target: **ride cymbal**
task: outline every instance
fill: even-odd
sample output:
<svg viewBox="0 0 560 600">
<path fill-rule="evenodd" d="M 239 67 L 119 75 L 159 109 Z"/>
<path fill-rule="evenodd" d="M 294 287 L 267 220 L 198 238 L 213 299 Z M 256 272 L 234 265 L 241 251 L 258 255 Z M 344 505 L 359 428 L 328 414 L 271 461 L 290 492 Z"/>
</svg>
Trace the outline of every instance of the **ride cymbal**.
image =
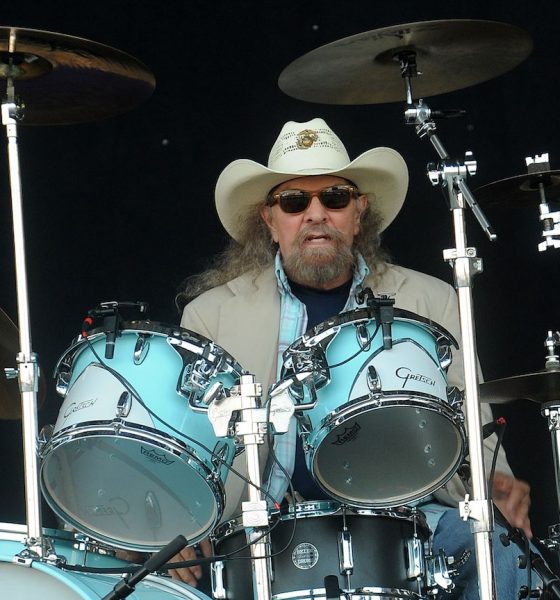
<svg viewBox="0 0 560 600">
<path fill-rule="evenodd" d="M 313 50 L 295 60 L 283 70 L 279 78 L 279 86 L 286 94 L 301 100 L 329 104 L 372 104 L 406 100 L 405 89 L 397 54 L 404 52 L 415 52 L 418 69 L 422 74 L 414 79 L 414 93 L 417 98 L 423 98 L 471 86 L 496 77 L 512 69 L 524 60 L 532 51 L 532 39 L 526 31 L 515 26 L 494 21 L 474 20 L 441 20 L 411 23 L 382 28 L 344 38 Z"/>
<path fill-rule="evenodd" d="M 557 400 L 560 398 L 560 370 L 548 370 L 538 372 L 490 381 L 480 384 L 479 389 L 479 397 L 481 402 L 498 404 L 511 402 L 517 400 L 524 399 L 540 403 Z"/>
<path fill-rule="evenodd" d="M 155 79 L 149 69 L 134 57 L 108 46 L 85 39 L 51 32 L 13 27 L 0 27 L 0 80 L 4 80 L 3 96 L 6 89 L 7 77 L 13 77 L 16 98 L 20 98 L 24 105 L 22 125 L 30 125 L 79 123 L 102 119 L 128 111 L 150 97 L 155 87 Z"/>
</svg>

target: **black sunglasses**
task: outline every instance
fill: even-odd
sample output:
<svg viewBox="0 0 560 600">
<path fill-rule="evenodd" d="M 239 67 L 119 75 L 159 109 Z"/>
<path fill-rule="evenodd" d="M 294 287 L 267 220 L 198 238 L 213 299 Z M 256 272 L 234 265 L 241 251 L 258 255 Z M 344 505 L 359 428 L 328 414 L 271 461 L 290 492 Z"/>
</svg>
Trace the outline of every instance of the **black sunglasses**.
<svg viewBox="0 0 560 600">
<path fill-rule="evenodd" d="M 278 203 L 283 212 L 294 214 L 302 212 L 306 210 L 310 204 L 313 197 L 317 196 L 324 207 L 328 209 L 341 209 L 347 207 L 352 198 L 356 198 L 360 195 L 358 190 L 355 186 L 347 185 L 336 185 L 338 186 L 327 187 L 315 192 L 294 189 L 268 194 L 266 204 L 272 206 Z"/>
</svg>

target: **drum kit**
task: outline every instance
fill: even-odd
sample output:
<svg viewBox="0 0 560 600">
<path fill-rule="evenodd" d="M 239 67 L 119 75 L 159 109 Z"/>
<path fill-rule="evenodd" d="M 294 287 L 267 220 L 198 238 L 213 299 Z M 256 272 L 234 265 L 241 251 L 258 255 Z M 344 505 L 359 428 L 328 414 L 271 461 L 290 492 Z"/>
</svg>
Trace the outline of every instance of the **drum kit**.
<svg viewBox="0 0 560 600">
<path fill-rule="evenodd" d="M 463 210 L 468 204 L 491 240 L 495 236 L 465 181 L 475 165 L 471 158 L 452 162 L 436 133 L 434 118 L 454 115 L 414 101 L 412 81 L 423 98 L 470 86 L 507 72 L 527 57 L 533 45 L 527 33 L 515 27 L 488 21 L 431 21 L 379 29 L 340 40 L 306 54 L 285 69 L 278 80 L 282 91 L 306 101 L 337 104 L 371 104 L 406 100 L 405 121 L 434 146 L 441 162 L 428 168 L 429 178 L 448 192 L 457 247 L 443 253 L 453 265 L 459 293 L 465 374 L 465 418 L 462 393 L 448 385 L 447 373 L 457 341 L 441 325 L 392 306 L 392 299 L 365 294 L 360 308 L 331 318 L 306 333 L 285 351 L 281 377 L 268 393 L 221 347 L 195 332 L 147 320 L 145 303 L 105 302 L 88 312 L 80 333 L 60 358 L 56 368 L 56 390 L 63 398 L 56 423 L 38 434 L 36 407 L 45 394 L 30 336 L 16 125 L 74 123 L 99 119 L 127 111 L 148 98 L 156 84 L 150 71 L 133 57 L 101 44 L 60 34 L 16 28 L 0 28 L 0 76 L 7 82 L 1 117 L 8 137 L 18 300 L 19 352 L 16 326 L 0 312 L 1 356 L 3 363 L 18 362 L 0 381 L 0 417 L 23 418 L 27 525 L 0 524 L 0 589 L 5 597 L 36 598 L 207 598 L 195 589 L 165 577 L 166 563 L 181 547 L 211 537 L 216 555 L 211 559 L 214 599 L 284 599 L 345 600 L 424 598 L 452 588 L 453 573 L 462 558 L 431 554 L 430 531 L 415 502 L 442 488 L 464 465 L 468 447 L 474 493 L 461 504 L 462 515 L 473 520 L 481 599 L 494 598 L 490 536 L 492 520 L 482 460 L 479 401 L 496 403 L 525 398 L 542 403 L 552 434 L 557 479 L 560 472 L 560 335 L 550 330 L 544 371 L 477 384 L 470 279 L 481 269 L 481 261 L 465 241 Z M 309 473 L 332 500 L 293 503 L 286 511 L 269 503 L 262 489 L 258 448 L 272 435 L 286 432 L 295 413 Z M 560 173 L 550 170 L 546 156 L 528 160 L 528 173 L 493 183 L 477 191 L 483 203 L 505 194 L 524 204 L 538 199 L 543 232 L 542 250 L 560 247 L 560 213 L 551 212 L 548 201 L 559 188 Z M 240 517 L 225 521 L 226 480 L 240 476 L 247 482 L 248 499 Z M 39 489 L 60 518 L 72 531 L 42 528 Z M 556 578 L 545 562 L 530 560 L 552 597 L 559 597 Z M 129 564 L 115 554 L 115 548 L 156 554 L 142 566 Z M 234 469 L 234 458 L 244 453 L 248 478 Z M 557 525 L 549 545 L 560 548 Z M 123 319 L 128 310 L 141 318 Z"/>
</svg>

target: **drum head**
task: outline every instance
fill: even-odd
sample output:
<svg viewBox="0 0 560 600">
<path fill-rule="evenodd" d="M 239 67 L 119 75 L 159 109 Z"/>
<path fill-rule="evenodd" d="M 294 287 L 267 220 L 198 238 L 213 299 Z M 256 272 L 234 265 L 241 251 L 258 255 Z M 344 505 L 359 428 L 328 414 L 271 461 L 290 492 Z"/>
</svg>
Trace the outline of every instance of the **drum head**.
<svg viewBox="0 0 560 600">
<path fill-rule="evenodd" d="M 330 425 L 324 428 L 321 441 L 312 442 L 318 449 L 310 455 L 312 463 L 308 465 L 317 482 L 330 496 L 356 506 L 385 507 L 401 505 L 426 496 L 446 483 L 456 471 L 462 458 L 464 441 L 460 430 L 454 424 L 451 416 L 436 401 L 411 400 L 408 396 L 401 403 L 398 398 L 387 400 L 377 407 L 370 402 L 365 402 L 351 410 L 351 414 L 338 416 Z"/>
<path fill-rule="evenodd" d="M 83 428 L 47 452 L 42 464 L 41 474 L 43 491 L 48 502 L 58 515 L 77 529 L 97 539 L 119 547 L 142 551 L 157 550 L 181 532 L 191 544 L 199 541 L 213 528 L 222 511 L 222 491 L 218 482 L 213 482 L 210 472 L 179 445 L 155 432 L 146 433 L 139 430 L 122 430 L 117 437 L 113 429 Z"/>
</svg>

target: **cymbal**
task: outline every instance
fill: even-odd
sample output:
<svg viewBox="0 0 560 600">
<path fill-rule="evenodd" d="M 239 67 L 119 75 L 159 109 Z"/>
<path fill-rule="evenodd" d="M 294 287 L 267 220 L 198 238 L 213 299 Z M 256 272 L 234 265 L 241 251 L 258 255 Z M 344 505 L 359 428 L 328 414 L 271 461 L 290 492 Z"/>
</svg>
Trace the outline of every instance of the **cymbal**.
<svg viewBox="0 0 560 600">
<path fill-rule="evenodd" d="M 399 62 L 393 58 L 401 51 L 412 51 L 416 53 L 418 71 L 423 74 L 413 80 L 413 94 L 419 99 L 456 90 L 483 82 L 509 71 L 525 59 L 532 51 L 532 39 L 527 32 L 515 26 L 494 21 L 472 20 L 440 20 L 411 23 L 382 28 L 344 38 L 313 50 L 295 60 L 283 70 L 279 78 L 279 86 L 286 94 L 301 100 L 329 104 L 374 104 L 406 100 L 404 80 L 401 76 Z"/>
<path fill-rule="evenodd" d="M 479 389 L 479 398 L 481 402 L 500 404 L 522 399 L 530 400 L 534 402 L 542 403 L 560 399 L 560 370 L 548 370 L 506 378 L 491 381 L 480 384 Z"/>
<path fill-rule="evenodd" d="M 514 207 L 537 206 L 540 202 L 539 183 L 543 184 L 546 200 L 554 200 L 560 196 L 560 170 L 551 170 L 515 176 L 498 180 L 480 187 L 474 192 L 477 201 L 488 206 L 494 206 L 500 204 Z"/>
<path fill-rule="evenodd" d="M 108 46 L 85 39 L 51 32 L 13 27 L 0 27 L 0 84 L 5 95 L 7 77 L 11 75 L 14 79 L 15 94 L 24 104 L 24 117 L 20 124 L 29 125 L 81 123 L 105 118 L 126 112 L 150 97 L 155 87 L 155 79 L 149 69 L 134 57 Z"/>
<path fill-rule="evenodd" d="M 0 308 L 0 419 L 21 419 L 21 397 L 17 379 L 7 379 L 4 370 L 7 367 L 16 367 L 16 356 L 19 350 L 19 340 L 18 331 L 15 325 L 4 311 Z M 43 403 L 46 393 L 46 385 L 43 379 L 40 378 L 38 400 L 38 407 Z"/>
</svg>

